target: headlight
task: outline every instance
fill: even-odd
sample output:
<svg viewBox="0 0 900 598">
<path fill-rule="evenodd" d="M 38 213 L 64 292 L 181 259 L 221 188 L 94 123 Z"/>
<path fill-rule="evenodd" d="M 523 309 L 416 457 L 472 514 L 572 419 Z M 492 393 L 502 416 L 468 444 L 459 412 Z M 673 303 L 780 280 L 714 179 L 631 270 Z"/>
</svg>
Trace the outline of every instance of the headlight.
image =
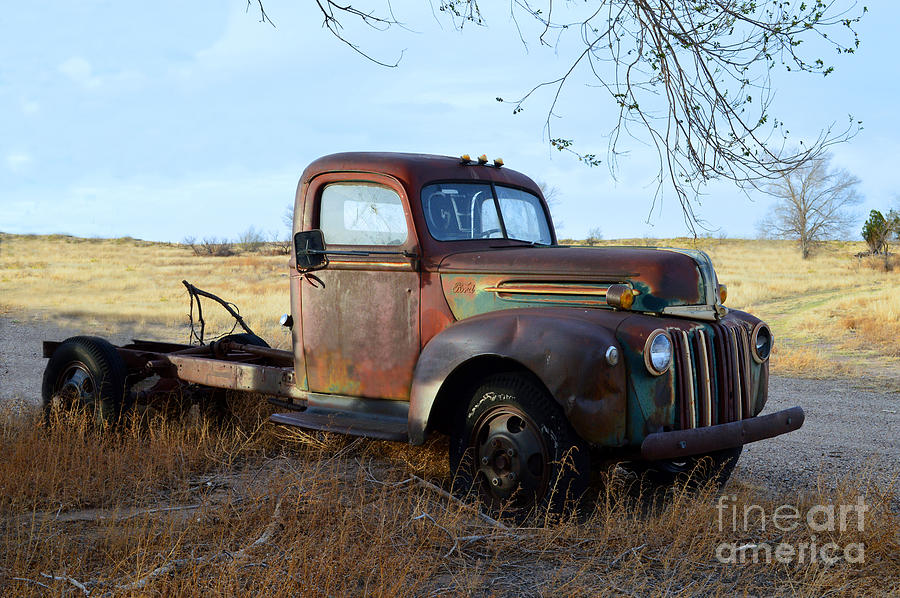
<svg viewBox="0 0 900 598">
<path fill-rule="evenodd" d="M 773 344 L 773 335 L 768 327 L 765 323 L 761 322 L 756 325 L 751 336 L 751 347 L 754 360 L 758 363 L 763 363 L 770 356 Z"/>
<path fill-rule="evenodd" d="M 656 330 L 650 334 L 645 345 L 644 354 L 645 364 L 649 372 L 655 375 L 660 375 L 666 372 L 670 365 L 672 360 L 672 343 L 667 333 L 663 330 Z"/>
</svg>

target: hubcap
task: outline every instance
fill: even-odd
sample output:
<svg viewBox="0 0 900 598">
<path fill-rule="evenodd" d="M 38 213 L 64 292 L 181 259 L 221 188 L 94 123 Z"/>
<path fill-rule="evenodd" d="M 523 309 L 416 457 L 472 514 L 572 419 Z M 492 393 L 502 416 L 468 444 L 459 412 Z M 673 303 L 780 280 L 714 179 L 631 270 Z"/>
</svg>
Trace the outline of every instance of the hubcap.
<svg viewBox="0 0 900 598">
<path fill-rule="evenodd" d="M 64 370 L 59 378 L 56 392 L 53 397 L 54 406 L 60 407 L 79 406 L 91 407 L 94 403 L 96 396 L 96 387 L 95 382 L 84 364 L 74 363 Z"/>
<path fill-rule="evenodd" d="M 517 507 L 523 507 L 531 504 L 546 491 L 549 474 L 548 453 L 541 434 L 534 423 L 524 412 L 513 406 L 501 406 L 487 412 L 479 419 L 474 428 L 471 445 L 475 452 L 476 476 L 486 496 L 494 502 L 512 500 Z"/>
</svg>

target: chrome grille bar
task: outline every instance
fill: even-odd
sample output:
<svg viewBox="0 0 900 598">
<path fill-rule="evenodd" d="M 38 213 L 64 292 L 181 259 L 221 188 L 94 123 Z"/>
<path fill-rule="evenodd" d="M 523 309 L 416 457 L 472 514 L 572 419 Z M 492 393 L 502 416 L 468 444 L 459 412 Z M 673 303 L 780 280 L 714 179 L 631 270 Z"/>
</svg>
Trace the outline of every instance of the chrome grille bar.
<svg viewBox="0 0 900 598">
<path fill-rule="evenodd" d="M 729 325 L 722 323 L 709 324 L 711 331 L 699 327 L 692 330 L 669 329 L 673 342 L 676 406 L 680 427 L 684 429 L 733 422 L 752 416 L 753 406 L 751 392 L 750 363 L 750 341 L 748 329 L 741 325 Z"/>
<path fill-rule="evenodd" d="M 740 373 L 743 403 L 742 410 L 745 418 L 752 417 L 752 411 L 750 385 L 750 352 L 749 348 L 750 344 L 748 332 L 744 326 L 739 326 L 742 349 L 740 364 Z"/>
<path fill-rule="evenodd" d="M 686 394 L 683 398 L 683 403 L 687 408 L 687 427 L 692 428 L 696 427 L 696 396 L 693 372 L 694 371 L 689 338 L 686 331 L 682 330 L 680 332 L 682 342 L 680 344 L 683 357 L 682 362 L 682 368 L 680 374 L 683 375 L 686 383 Z"/>
<path fill-rule="evenodd" d="M 728 332 L 728 340 L 730 345 L 733 358 L 731 361 L 731 384 L 733 391 L 734 421 L 743 420 L 743 406 L 740 377 L 739 366 L 740 357 L 741 353 L 738 345 L 737 336 L 729 327 L 725 327 Z"/>
<path fill-rule="evenodd" d="M 697 341 L 697 356 L 698 370 L 697 374 L 699 390 L 698 394 L 700 403 L 700 426 L 708 426 L 712 425 L 712 391 L 710 379 L 710 360 L 711 356 L 707 350 L 707 334 L 702 330 L 698 330 L 695 337 Z"/>
</svg>

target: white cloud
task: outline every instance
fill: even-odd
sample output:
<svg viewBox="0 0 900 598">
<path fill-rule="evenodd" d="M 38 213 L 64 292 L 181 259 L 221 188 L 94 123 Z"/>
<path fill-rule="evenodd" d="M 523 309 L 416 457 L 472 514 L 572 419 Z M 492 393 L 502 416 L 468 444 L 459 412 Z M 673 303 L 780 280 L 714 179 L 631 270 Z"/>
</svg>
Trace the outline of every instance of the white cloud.
<svg viewBox="0 0 900 598">
<path fill-rule="evenodd" d="M 23 172 L 25 170 L 33 163 L 33 157 L 29 154 L 25 152 L 11 152 L 5 156 L 5 162 L 8 169 L 15 173 Z"/>
<path fill-rule="evenodd" d="M 260 23 L 257 18 L 247 14 L 243 8 L 230 10 L 227 23 L 219 38 L 210 45 L 197 51 L 190 61 L 177 65 L 172 69 L 175 75 L 184 80 L 191 80 L 200 73 L 209 74 L 220 74 L 251 68 L 259 68 L 285 59 L 286 56 L 296 56 L 303 43 L 302 36 L 291 35 L 287 33 L 296 20 L 297 8 L 289 4 L 278 9 L 279 19 L 279 28 L 274 28 L 267 24 Z M 285 32 L 281 26 L 286 20 L 288 24 Z"/>
<path fill-rule="evenodd" d="M 100 86 L 102 82 L 100 77 L 94 75 L 92 65 L 86 59 L 76 56 L 68 59 L 58 66 L 59 72 L 66 76 L 75 83 L 85 88 L 95 88 Z"/>
</svg>

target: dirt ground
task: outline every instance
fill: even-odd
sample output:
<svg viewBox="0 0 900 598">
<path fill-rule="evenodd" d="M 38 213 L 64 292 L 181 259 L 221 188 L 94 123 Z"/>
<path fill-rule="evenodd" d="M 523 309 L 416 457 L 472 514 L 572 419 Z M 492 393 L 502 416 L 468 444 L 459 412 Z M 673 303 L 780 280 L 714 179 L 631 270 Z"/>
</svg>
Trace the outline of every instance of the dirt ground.
<svg viewBox="0 0 900 598">
<path fill-rule="evenodd" d="M 805 379 L 772 377 L 770 387 L 770 396 L 766 413 L 798 404 L 806 411 L 806 424 L 799 431 L 745 447 L 733 479 L 762 491 L 795 492 L 814 489 L 817 485 L 832 486 L 842 480 L 863 474 L 885 486 L 892 485 L 899 490 L 900 456 L 900 393 L 880 388 L 863 379 Z M 78 334 L 103 336 L 115 343 L 125 342 L 135 335 L 128 332 L 111 333 L 107 330 L 67 330 L 35 317 L 13 316 L 0 317 L 0 400 L 21 400 L 27 403 L 39 403 L 42 372 L 46 362 L 41 355 L 41 341 L 60 340 Z"/>
</svg>

